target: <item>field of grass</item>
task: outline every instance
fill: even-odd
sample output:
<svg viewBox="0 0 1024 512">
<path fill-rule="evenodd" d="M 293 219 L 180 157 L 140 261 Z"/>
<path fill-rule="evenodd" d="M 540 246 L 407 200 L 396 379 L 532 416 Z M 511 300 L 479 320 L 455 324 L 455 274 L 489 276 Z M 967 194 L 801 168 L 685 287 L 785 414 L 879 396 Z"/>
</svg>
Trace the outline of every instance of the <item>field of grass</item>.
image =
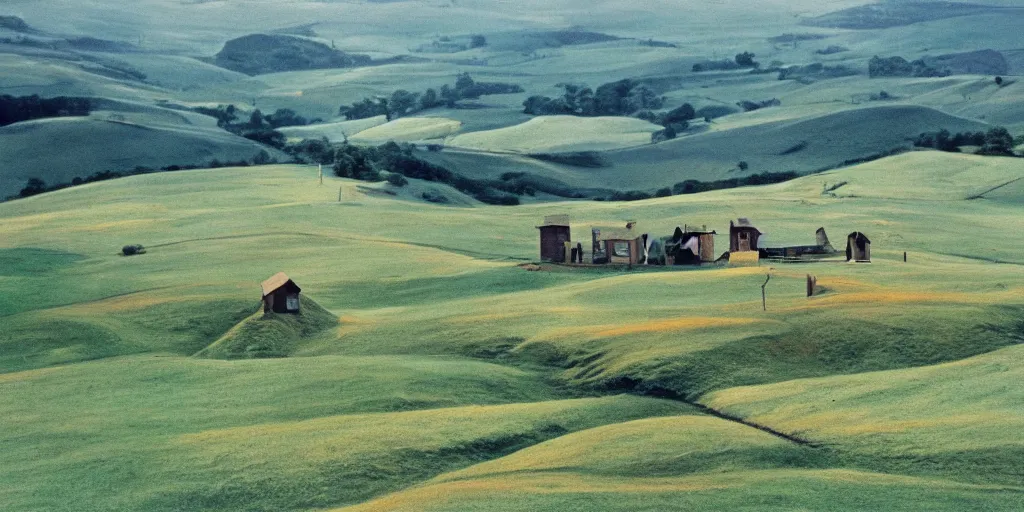
<svg viewBox="0 0 1024 512">
<path fill-rule="evenodd" d="M 96 110 L 87 118 L 30 121 L 0 128 L 0 197 L 17 192 L 31 176 L 53 183 L 98 171 L 250 159 L 264 147 L 218 129 L 213 118 L 166 107 L 234 104 L 244 111 L 286 108 L 326 122 L 283 129 L 286 136 L 379 145 L 389 140 L 445 143 L 445 151 L 416 154 L 468 177 L 493 179 L 519 171 L 578 189 L 655 190 L 687 179 L 714 180 L 765 172 L 815 173 L 790 182 L 633 202 L 565 201 L 540 193 L 516 207 L 488 206 L 445 185 L 414 180 L 404 187 L 317 176 L 316 165 L 275 165 L 150 174 L 83 185 L 0 205 L 0 510 L 312 511 L 1023 510 L 1024 326 L 1024 168 L 1020 160 L 918 150 L 853 165 L 910 143 L 922 131 L 1024 130 L 1018 11 L 940 19 L 891 28 L 844 30 L 803 26 L 802 21 L 869 1 L 604 1 L 315 2 L 143 0 L 127 8 L 102 0 L 57 5 L 51 0 L 8 0 L 0 13 L 20 16 L 49 41 L 87 35 L 136 46 L 131 53 L 95 52 L 14 40 L 0 44 L 0 94 L 92 97 Z M 841 252 L 848 233 L 861 230 L 872 240 L 873 263 L 815 262 L 693 268 L 538 268 L 537 226 L 547 214 L 570 214 L 573 238 L 588 247 L 590 228 L 638 221 L 640 232 L 666 237 L 684 223 L 718 230 L 716 254 L 726 252 L 729 220 L 748 216 L 765 234 L 762 246 L 808 245 L 822 226 Z M 672 109 L 684 103 L 737 110 L 656 145 L 648 144 L 656 126 L 631 118 L 530 117 L 522 112 L 526 97 L 561 95 L 560 83 L 598 85 L 627 78 L 646 80 Z M 296 31 L 347 52 L 415 58 L 388 65 L 243 76 L 207 63 L 227 40 L 248 34 Z M 401 119 L 338 120 L 340 105 L 450 84 L 465 71 L 478 81 L 518 84 L 525 92 L 485 96 Z M 872 55 L 919 57 L 983 49 L 1001 51 L 1011 64 L 1002 86 L 988 76 L 871 79 L 866 74 Z M 779 80 L 776 73 L 690 72 L 694 63 L 731 57 L 752 50 L 764 67 L 827 63 L 858 73 L 835 79 Z M 260 282 L 283 270 L 302 288 L 302 315 L 262 315 Z M 573 28 L 622 39 L 561 47 L 537 34 Z M 493 45 L 453 53 L 431 51 L 431 41 L 491 37 Z M 532 158 L 527 153 L 596 152 L 586 167 Z M 740 113 L 737 102 L 774 99 L 782 105 Z M 808 274 L 816 275 L 820 293 L 805 297 Z M 146 254 L 122 256 L 125 244 L 143 244 Z M 812 34 L 819 38 L 786 43 L 783 34 Z M 831 44 L 847 51 L 815 54 Z"/>
<path fill-rule="evenodd" d="M 89 117 L 42 119 L 0 127 L 3 149 L 0 153 L 0 197 L 16 195 L 30 178 L 40 178 L 50 185 L 69 183 L 76 177 L 81 178 L 103 171 L 125 172 L 138 167 L 159 168 L 174 165 L 204 166 L 215 160 L 226 162 L 250 161 L 262 151 L 279 158 L 286 158 L 279 152 L 217 128 L 212 118 L 151 107 L 139 108 L 129 102 L 98 102 L 100 110 L 94 110 Z"/>
<path fill-rule="evenodd" d="M 438 139 L 442 140 L 459 132 L 462 123 L 451 119 L 428 117 L 410 117 L 408 118 L 400 118 L 382 125 L 370 127 L 351 136 L 350 139 L 353 143 L 379 145 L 390 141 L 401 142 L 414 142 Z"/>
<path fill-rule="evenodd" d="M 457 136 L 448 141 L 448 145 L 459 148 L 505 152 L 531 153 L 552 153 L 568 151 L 602 151 L 650 144 L 652 133 L 661 130 L 660 126 L 639 119 L 608 117 L 584 118 L 569 116 L 542 116 L 517 126 L 502 129 L 470 133 Z"/>
<path fill-rule="evenodd" d="M 630 203 L 568 202 L 511 207 L 431 205 L 409 194 L 373 193 L 387 188 L 329 177 L 321 187 L 309 166 L 269 166 L 146 175 L 87 185 L 0 205 L 0 316 L 0 409 L 7 421 L 0 504 L 9 509 L 67 510 L 68 503 L 87 502 L 97 508 L 303 510 L 356 506 L 358 510 L 485 510 L 500 496 L 509 510 L 758 508 L 767 495 L 774 509 L 817 508 L 852 495 L 865 511 L 893 502 L 942 510 L 1019 508 L 1024 482 L 1017 468 L 1019 399 L 1010 384 L 1020 369 L 1023 243 L 1005 233 L 1021 229 L 1019 188 L 1011 184 L 985 195 L 980 189 L 1023 177 L 1013 159 L 915 152 L 781 184 Z M 645 232 L 664 235 L 683 222 L 725 231 L 729 217 L 750 216 L 774 244 L 807 244 L 822 225 L 839 247 L 848 232 L 862 230 L 873 240 L 873 264 L 820 263 L 627 272 L 622 269 L 525 271 L 516 265 L 536 259 L 536 225 L 544 215 L 569 212 L 577 238 L 589 227 L 637 219 Z M 306 314 L 297 322 L 259 319 L 259 281 L 284 270 L 303 288 Z M 804 298 L 804 275 L 815 274 L 824 294 Z M 126 243 L 143 243 L 148 253 L 124 258 L 118 251 Z M 746 423 L 711 416 L 683 401 L 697 402 Z M 760 286 L 769 272 L 768 311 L 761 311 Z M 848 183 L 824 196 L 821 183 Z"/>
</svg>

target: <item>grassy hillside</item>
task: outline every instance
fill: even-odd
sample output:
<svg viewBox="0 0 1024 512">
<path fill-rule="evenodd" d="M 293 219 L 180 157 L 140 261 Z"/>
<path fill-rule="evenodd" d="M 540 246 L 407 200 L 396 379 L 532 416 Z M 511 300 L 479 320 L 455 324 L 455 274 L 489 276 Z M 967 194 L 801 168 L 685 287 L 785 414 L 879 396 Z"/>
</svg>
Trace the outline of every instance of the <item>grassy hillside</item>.
<svg viewBox="0 0 1024 512">
<path fill-rule="evenodd" d="M 457 136 L 447 142 L 451 147 L 500 152 L 537 153 L 547 153 L 571 151 L 602 151 L 651 144 L 651 134 L 664 128 L 638 119 L 606 117 L 584 118 L 569 116 L 542 116 L 517 126 L 495 130 L 476 132 Z"/>
<path fill-rule="evenodd" d="M 443 118 L 423 117 L 411 117 L 407 118 L 400 118 L 382 125 L 370 127 L 350 136 L 350 141 L 354 143 L 379 145 L 390 141 L 401 142 L 415 142 L 436 139 L 443 139 L 458 132 L 462 125 L 457 121 Z"/>
<path fill-rule="evenodd" d="M 316 166 L 283 164 L 148 174 L 93 183 L 0 204 L 0 510 L 317 511 L 1007 510 L 1024 510 L 1021 431 L 1024 319 L 1024 170 L 1020 159 L 910 150 L 920 132 L 984 130 L 1003 124 L 1016 137 L 1024 131 L 1020 30 L 1024 13 L 1013 0 L 992 0 L 981 6 L 859 0 L 655 1 L 274 2 L 141 0 L 126 8 L 108 1 L 8 0 L 0 26 L 0 94 L 95 97 L 90 117 L 40 120 L 0 127 L 0 196 L 16 193 L 31 176 L 53 183 L 102 171 L 251 159 L 262 150 L 283 162 L 287 156 L 221 130 L 214 119 L 179 108 L 235 105 L 243 113 L 285 108 L 326 122 L 280 129 L 288 139 L 319 138 L 369 145 L 395 140 L 422 144 L 416 155 L 472 179 L 524 172 L 537 182 L 598 195 L 788 170 L 807 175 L 784 183 L 630 202 L 567 200 L 538 192 L 516 207 L 488 206 L 444 184 L 414 180 L 403 186 L 317 176 Z M 842 257 L 741 266 L 597 268 L 538 264 L 538 224 L 554 214 L 569 214 L 573 239 L 589 250 L 591 228 L 638 222 L 638 231 L 661 238 L 684 224 L 717 230 L 715 255 L 727 251 L 729 220 L 747 216 L 763 233 L 762 246 L 808 245 L 823 226 L 838 250 L 856 230 L 872 240 L 872 264 L 847 264 Z M 591 87 L 626 79 L 643 83 L 672 110 L 688 102 L 702 113 L 674 140 L 650 145 L 654 125 L 632 118 L 530 117 L 522 103 L 533 95 L 560 97 L 566 82 Z M 518 85 L 523 92 L 483 96 L 416 110 L 415 117 L 341 120 L 339 106 L 451 86 L 462 72 L 476 81 Z M 869 78 L 872 56 L 936 59 L 951 54 L 952 77 Z M 260 282 L 284 271 L 302 288 L 302 315 L 262 314 Z M 291 47 L 236 51 L 250 76 L 215 66 L 217 52 L 250 33 Z M 693 72 L 694 63 L 731 59 L 752 51 L 761 68 Z M 770 101 L 778 105 L 742 113 L 740 103 Z M 145 245 L 144 254 L 122 256 L 126 244 Z M 817 278 L 816 296 L 806 297 L 807 275 Z M 777 67 L 805 70 L 783 80 Z"/>
<path fill-rule="evenodd" d="M 0 133 L 5 149 L 0 155 L 0 196 L 16 195 L 30 178 L 39 178 L 51 185 L 71 182 L 75 177 L 84 178 L 95 173 L 109 170 L 118 172 L 131 170 L 138 166 L 157 168 L 174 165 L 206 165 L 213 161 L 249 161 L 262 151 L 283 158 L 279 152 L 209 125 L 212 119 L 155 108 L 137 109 L 123 108 L 121 104 L 99 102 L 100 107 L 111 109 L 94 111 L 89 118 L 57 118 L 19 123 L 0 128 Z"/>
<path fill-rule="evenodd" d="M 916 152 L 776 185 L 628 203 L 577 202 L 510 207 L 443 207 L 330 176 L 322 187 L 310 167 L 278 166 L 165 173 L 92 184 L 1 204 L 0 313 L 7 328 L 0 336 L 0 411 L 11 418 L 0 498 L 6 508 L 65 510 L 68 502 L 87 501 L 99 508 L 300 510 L 358 506 L 367 510 L 486 509 L 500 496 L 511 510 L 759 507 L 768 495 L 777 509 L 818 508 L 853 495 L 866 511 L 888 503 L 929 504 L 929 508 L 1014 510 L 1022 495 L 1013 430 L 1016 398 L 1005 384 L 1019 365 L 1022 243 L 1004 234 L 1020 225 L 1018 181 L 984 194 L 978 189 L 1023 177 L 1012 159 Z M 536 258 L 536 226 L 545 214 L 569 212 L 577 239 L 590 227 L 638 219 L 644 232 L 666 234 L 683 221 L 725 231 L 729 217 L 750 216 L 774 244 L 807 244 L 822 225 L 840 248 L 846 233 L 861 229 L 873 240 L 873 264 L 820 263 L 698 269 L 528 271 L 516 265 Z M 261 279 L 285 270 L 323 310 L 310 327 L 255 320 Z M 197 353 L 233 357 L 261 339 L 277 344 L 282 359 L 225 361 L 188 357 Z M 707 416 L 680 400 L 692 400 L 746 423 Z M 125 258 L 117 252 L 126 242 L 147 245 L 147 254 Z M 807 273 L 816 274 L 823 295 L 803 297 Z M 769 272 L 767 312 L 761 310 L 760 286 Z M 824 196 L 821 182 L 847 184 Z M 677 399 L 640 398 L 645 393 Z"/>
<path fill-rule="evenodd" d="M 733 119 L 712 130 L 652 145 L 639 140 L 640 135 L 616 138 L 617 144 L 644 144 L 637 147 L 599 152 L 600 167 L 582 167 L 508 159 L 487 155 L 429 156 L 446 163 L 458 172 L 471 176 L 497 177 L 501 172 L 520 171 L 556 179 L 572 186 L 619 189 L 656 189 L 689 179 L 711 181 L 745 176 L 755 173 L 794 171 L 800 173 L 809 173 L 845 165 L 861 159 L 877 158 L 892 150 L 909 149 L 914 138 L 920 133 L 947 126 L 951 132 L 986 129 L 982 123 L 952 116 L 927 108 L 905 105 L 891 105 L 852 109 L 830 114 L 781 112 L 759 111 L 748 117 Z M 573 121 L 571 125 L 595 127 L 591 133 L 567 128 L 568 137 L 555 138 L 542 127 L 539 119 L 514 128 L 458 136 L 450 144 L 498 150 L 557 151 L 581 151 L 611 148 L 610 142 L 599 144 L 601 130 L 611 127 L 600 118 Z M 745 171 L 738 168 L 741 161 L 748 163 Z"/>
</svg>

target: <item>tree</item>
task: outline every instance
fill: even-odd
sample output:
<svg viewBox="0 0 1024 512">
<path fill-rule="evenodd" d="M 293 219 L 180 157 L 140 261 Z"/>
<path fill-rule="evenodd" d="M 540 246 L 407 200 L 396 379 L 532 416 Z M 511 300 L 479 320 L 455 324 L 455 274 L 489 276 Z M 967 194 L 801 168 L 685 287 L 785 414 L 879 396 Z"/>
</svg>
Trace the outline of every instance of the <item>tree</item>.
<svg viewBox="0 0 1024 512">
<path fill-rule="evenodd" d="M 439 100 L 437 92 L 432 88 L 428 88 L 419 99 L 420 109 L 423 110 L 430 109 L 438 106 L 442 103 Z"/>
<path fill-rule="evenodd" d="M 272 128 L 291 126 L 303 126 L 309 123 L 307 121 L 304 117 L 298 115 L 294 110 L 288 109 L 278 109 L 273 114 L 266 116 L 266 120 Z"/>
<path fill-rule="evenodd" d="M 265 122 L 264 116 L 260 110 L 256 109 L 251 113 L 250 119 L 248 123 L 248 127 L 254 129 L 258 129 L 263 127 Z"/>
<path fill-rule="evenodd" d="M 736 64 L 745 67 L 758 67 L 759 65 L 754 59 L 756 55 L 748 51 L 736 55 L 735 60 Z"/>
<path fill-rule="evenodd" d="M 659 117 L 659 124 L 666 126 L 675 123 L 688 122 L 696 117 L 696 112 L 692 105 L 688 103 L 684 103 L 683 105 L 666 113 Z"/>
<path fill-rule="evenodd" d="M 242 136 L 253 141 L 276 148 L 280 149 L 284 148 L 287 142 L 286 137 L 280 132 L 267 128 L 258 129 L 248 130 L 242 133 Z"/>
<path fill-rule="evenodd" d="M 1002 127 L 996 127 L 989 130 L 985 135 L 985 144 L 979 152 L 980 154 L 991 155 L 1013 156 L 1014 140 L 1006 128 Z"/>
<path fill-rule="evenodd" d="M 462 91 L 471 88 L 475 83 L 469 73 L 462 73 L 457 76 L 455 84 L 455 89 L 458 91 Z"/>
<path fill-rule="evenodd" d="M 388 107 L 391 114 L 391 118 L 401 117 L 414 111 L 418 100 L 418 94 L 401 89 L 394 92 L 388 102 Z"/>
<path fill-rule="evenodd" d="M 655 194 L 655 197 L 667 197 L 672 195 L 672 190 L 668 187 L 663 187 L 665 188 L 658 189 Z"/>
<path fill-rule="evenodd" d="M 749 164 L 745 161 L 740 161 L 737 165 L 737 166 L 741 171 L 745 171 L 749 169 Z"/>
<path fill-rule="evenodd" d="M 36 178 L 30 178 L 24 188 L 19 192 L 19 196 L 23 198 L 39 194 L 46 191 L 46 183 L 42 179 Z"/>
<path fill-rule="evenodd" d="M 446 84 L 441 87 L 440 92 L 440 96 L 446 107 L 451 108 L 455 108 L 457 105 L 457 103 L 461 98 L 456 90 Z"/>
<path fill-rule="evenodd" d="M 479 34 L 471 36 L 471 40 L 470 47 L 473 48 L 478 48 L 483 47 L 487 45 L 487 41 L 485 36 Z"/>
<path fill-rule="evenodd" d="M 266 150 L 262 150 L 254 156 L 252 164 L 257 165 L 266 165 L 271 162 L 271 158 L 269 154 Z"/>
<path fill-rule="evenodd" d="M 632 113 L 644 109 L 657 109 L 662 106 L 663 101 L 655 92 L 645 85 L 640 84 L 631 89 L 625 103 L 625 109 L 624 113 Z"/>
<path fill-rule="evenodd" d="M 595 110 L 597 115 L 621 115 L 625 109 L 624 106 L 624 99 L 628 97 L 635 84 L 630 80 L 627 79 L 604 84 L 598 87 L 594 94 L 595 102 Z"/>
<path fill-rule="evenodd" d="M 995 80 L 996 85 L 1001 86 L 1003 85 L 1004 81 L 1004 80 L 1001 76 L 997 76 L 996 75 Z"/>
<path fill-rule="evenodd" d="M 396 173 L 392 173 L 387 176 L 387 182 L 392 185 L 398 187 L 403 187 L 407 185 L 408 181 L 403 175 Z"/>
</svg>

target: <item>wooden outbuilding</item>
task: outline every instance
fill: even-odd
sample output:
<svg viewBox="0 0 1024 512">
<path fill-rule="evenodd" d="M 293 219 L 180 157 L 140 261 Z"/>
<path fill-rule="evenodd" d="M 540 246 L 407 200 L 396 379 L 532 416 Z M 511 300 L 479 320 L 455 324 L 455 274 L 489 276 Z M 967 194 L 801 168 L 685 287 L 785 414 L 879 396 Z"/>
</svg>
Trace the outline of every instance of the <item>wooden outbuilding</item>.
<svg viewBox="0 0 1024 512">
<path fill-rule="evenodd" d="M 867 236 L 860 232 L 854 232 L 849 235 L 846 251 L 846 260 L 861 263 L 871 263 L 871 258 L 870 252 L 871 242 Z"/>
<path fill-rule="evenodd" d="M 552 216 L 546 216 L 542 225 L 537 227 L 540 234 L 540 257 L 541 261 L 560 263 L 564 263 L 568 260 L 566 251 L 566 247 L 571 240 L 570 220 L 569 215 L 554 215 Z"/>
<path fill-rule="evenodd" d="M 694 226 L 684 225 L 684 234 L 696 237 L 698 238 L 698 254 L 701 263 L 715 262 L 717 258 L 715 253 L 714 238 L 718 233 L 713 230 L 709 231 L 706 226 L 701 226 L 699 229 Z"/>
<path fill-rule="evenodd" d="M 675 265 L 697 265 L 715 261 L 714 248 L 714 241 L 715 231 L 708 231 L 705 226 L 697 229 L 685 224 L 683 228 L 677 227 L 671 239 L 667 241 L 665 249 L 666 257 L 666 264 Z"/>
<path fill-rule="evenodd" d="M 757 251 L 759 248 L 758 243 L 759 239 L 763 234 L 746 218 L 739 218 L 736 222 L 730 221 L 730 252 L 736 252 Z"/>
<path fill-rule="evenodd" d="M 264 313 L 281 313 L 296 314 L 300 313 L 300 304 L 299 295 L 302 289 L 292 281 L 285 273 L 281 272 L 268 279 L 261 284 L 262 292 L 262 299 L 264 306 Z"/>
<path fill-rule="evenodd" d="M 628 264 L 632 265 L 642 263 L 644 254 L 643 234 L 636 230 L 635 222 L 628 222 L 625 228 L 593 228 L 592 232 L 595 254 L 593 263 Z"/>
</svg>

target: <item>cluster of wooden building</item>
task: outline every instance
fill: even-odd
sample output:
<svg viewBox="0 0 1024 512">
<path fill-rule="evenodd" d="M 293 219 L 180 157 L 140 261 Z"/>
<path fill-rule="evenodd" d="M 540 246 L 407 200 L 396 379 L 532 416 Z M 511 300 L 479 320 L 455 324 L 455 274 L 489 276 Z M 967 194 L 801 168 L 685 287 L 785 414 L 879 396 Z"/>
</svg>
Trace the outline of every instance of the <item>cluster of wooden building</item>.
<svg viewBox="0 0 1024 512">
<path fill-rule="evenodd" d="M 581 242 L 574 242 L 571 235 L 570 219 L 568 215 L 546 216 L 543 224 L 538 227 L 540 235 L 540 259 L 545 262 L 581 265 L 696 265 L 732 262 L 739 259 L 745 262 L 757 261 L 762 258 L 798 260 L 813 256 L 832 256 L 840 254 L 831 245 L 823 228 L 817 230 L 817 245 L 774 248 L 763 248 L 759 245 L 764 234 L 747 219 L 741 218 L 729 225 L 729 251 L 717 257 L 715 250 L 716 231 L 694 226 L 677 227 L 671 236 L 653 237 L 639 229 L 636 222 L 629 221 L 624 227 L 592 227 L 588 259 Z M 301 288 L 283 272 L 274 275 L 261 284 L 264 313 L 299 314 Z M 854 232 L 847 237 L 846 262 L 870 262 L 870 241 L 864 233 Z M 810 296 L 815 285 L 808 276 L 808 292 Z"/>
<path fill-rule="evenodd" d="M 715 252 L 715 239 L 717 232 L 704 226 L 679 226 L 671 236 L 655 237 L 640 230 L 634 221 L 627 222 L 624 227 L 592 227 L 588 255 L 586 259 L 583 243 L 572 239 L 569 215 L 546 216 L 543 225 L 537 226 L 540 236 L 540 258 L 542 262 L 597 265 L 614 264 L 639 265 L 695 265 L 741 261 L 748 262 L 763 259 L 798 261 L 838 255 L 822 227 L 816 232 L 816 245 L 781 247 L 761 247 L 763 233 L 745 217 L 729 223 L 729 250 L 720 255 Z M 854 232 L 847 237 L 846 261 L 859 263 L 870 262 L 870 241 L 864 233 Z"/>
</svg>

